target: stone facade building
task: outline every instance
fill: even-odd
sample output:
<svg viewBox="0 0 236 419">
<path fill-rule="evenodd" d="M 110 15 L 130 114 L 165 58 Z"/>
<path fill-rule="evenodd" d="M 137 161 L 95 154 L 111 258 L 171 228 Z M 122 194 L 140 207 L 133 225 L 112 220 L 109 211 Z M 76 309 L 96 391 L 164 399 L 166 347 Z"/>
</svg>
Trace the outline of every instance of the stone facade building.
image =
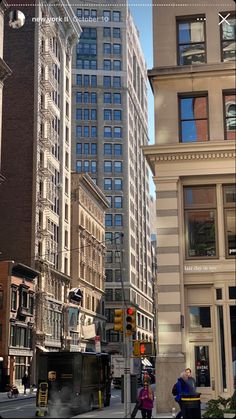
<svg viewBox="0 0 236 419">
<path fill-rule="evenodd" d="M 0 262 L 0 378 L 0 391 L 5 391 L 5 384 L 12 384 L 21 385 L 21 379 L 26 371 L 31 380 L 32 385 L 34 374 L 32 370 L 33 364 L 35 324 L 35 291 L 39 272 L 27 266 L 9 261 Z"/>
<path fill-rule="evenodd" d="M 82 3 L 78 0 L 73 2 L 73 9 L 82 26 L 83 31 L 73 57 L 73 101 L 72 142 L 72 169 L 81 173 L 89 173 L 93 180 L 104 193 L 110 204 L 106 212 L 105 225 L 106 231 L 105 235 L 107 248 L 105 261 L 106 275 L 106 295 L 107 339 L 110 350 L 120 351 L 122 336 L 114 330 L 114 309 L 120 307 L 124 298 L 128 304 L 137 308 L 137 338 L 148 340 L 153 339 L 153 331 L 151 255 L 148 168 L 140 146 L 148 143 L 147 110 L 147 71 L 138 33 L 128 6 L 128 0 L 121 3 L 95 0 L 91 7 L 91 2 L 87 0 Z"/>
<path fill-rule="evenodd" d="M 14 29 L 9 26 L 9 20 L 6 15 L 5 30 L 6 41 L 4 51 L 4 56 L 13 70 L 13 75 L 6 83 L 3 107 L 2 169 L 5 178 L 0 193 L 0 240 L 1 258 L 27 263 L 41 272 L 37 285 L 36 344 L 39 350 L 58 350 L 67 347 L 67 327 L 64 323 L 64 308 L 67 307 L 70 284 L 70 210 L 71 158 L 71 59 L 73 46 L 78 40 L 81 29 L 78 23 L 74 21 L 73 12 L 68 1 L 57 0 L 51 4 L 50 0 L 41 4 L 29 6 L 27 1 L 23 0 L 19 4 L 20 11 L 25 15 L 25 23 L 20 29 Z M 14 9 L 10 7 L 9 12 Z"/>
<path fill-rule="evenodd" d="M 157 196 L 156 221 L 157 236 L 158 294 L 158 338 L 159 350 L 156 367 L 157 375 L 157 405 L 159 412 L 169 411 L 173 405 L 172 387 L 180 373 L 186 366 L 191 368 L 203 401 L 219 395 L 226 397 L 231 396 L 235 387 L 236 365 L 235 255 L 236 251 L 235 206 L 236 202 L 235 183 L 235 137 L 236 133 L 235 114 L 236 99 L 235 84 L 235 2 L 231 0 L 227 9 L 208 1 L 199 6 L 192 0 L 186 6 L 179 1 L 172 7 L 153 7 L 154 39 L 154 68 L 148 72 L 155 98 L 155 119 L 156 127 L 155 144 L 143 149 L 153 172 Z"/>
<path fill-rule="evenodd" d="M 78 288 L 82 295 L 79 316 L 79 327 L 78 346 L 79 350 L 94 349 L 94 339 L 95 335 L 100 336 L 102 345 L 106 342 L 106 324 L 105 309 L 104 305 L 105 301 L 105 266 L 104 268 L 106 244 L 105 243 L 105 210 L 109 207 L 109 203 L 103 193 L 94 183 L 88 174 L 72 173 L 71 239 L 72 237 L 71 265 L 72 287 Z M 87 330 L 93 339 L 90 341 L 86 334 Z"/>
</svg>

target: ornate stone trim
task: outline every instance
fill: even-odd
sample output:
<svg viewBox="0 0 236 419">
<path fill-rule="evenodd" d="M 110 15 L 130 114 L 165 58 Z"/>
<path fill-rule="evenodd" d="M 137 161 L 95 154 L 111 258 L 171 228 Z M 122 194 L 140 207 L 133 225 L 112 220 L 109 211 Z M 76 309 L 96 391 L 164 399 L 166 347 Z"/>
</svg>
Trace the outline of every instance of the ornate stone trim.
<svg viewBox="0 0 236 419">
<path fill-rule="evenodd" d="M 180 154 L 163 154 L 152 156 L 151 154 L 149 157 L 150 161 L 154 162 L 167 161 L 173 161 L 194 160 L 201 160 L 224 159 L 235 159 L 236 155 L 236 152 L 232 151 L 230 151 L 225 152 L 204 152 L 192 153 L 192 152 Z"/>
</svg>

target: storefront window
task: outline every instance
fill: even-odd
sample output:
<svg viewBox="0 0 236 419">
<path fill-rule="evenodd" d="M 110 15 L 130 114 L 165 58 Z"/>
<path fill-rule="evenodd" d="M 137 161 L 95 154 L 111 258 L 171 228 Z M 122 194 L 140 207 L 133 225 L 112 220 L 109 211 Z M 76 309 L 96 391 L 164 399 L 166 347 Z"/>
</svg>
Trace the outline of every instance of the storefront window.
<svg viewBox="0 0 236 419">
<path fill-rule="evenodd" d="M 186 238 L 186 248 L 187 258 L 200 258 L 205 257 L 209 258 L 217 256 L 216 231 L 216 204 L 215 187 L 208 186 L 210 187 L 185 187 L 184 192 L 185 220 Z"/>
<path fill-rule="evenodd" d="M 211 320 L 210 307 L 190 307 L 189 309 L 190 323 L 190 328 L 210 328 L 211 326 Z"/>
<path fill-rule="evenodd" d="M 195 361 L 196 379 L 196 383 L 197 387 L 210 387 L 210 375 L 209 354 L 209 347 L 207 346 L 195 346 Z"/>
<path fill-rule="evenodd" d="M 236 253 L 236 218 L 235 214 L 236 204 L 236 190 L 235 185 L 227 185 L 223 187 L 224 193 L 224 205 L 225 225 L 225 229 L 226 251 L 226 257 L 235 257 Z"/>
</svg>

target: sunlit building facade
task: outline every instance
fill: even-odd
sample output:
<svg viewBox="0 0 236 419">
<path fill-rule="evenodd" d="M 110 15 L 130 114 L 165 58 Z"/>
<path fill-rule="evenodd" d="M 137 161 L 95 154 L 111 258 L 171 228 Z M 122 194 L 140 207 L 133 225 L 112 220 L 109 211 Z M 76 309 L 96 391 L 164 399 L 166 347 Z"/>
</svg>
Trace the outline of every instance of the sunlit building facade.
<svg viewBox="0 0 236 419">
<path fill-rule="evenodd" d="M 157 197 L 156 219 L 158 280 L 158 353 L 156 366 L 157 376 L 157 409 L 162 412 L 170 410 L 173 406 L 172 385 L 185 367 L 191 368 L 203 401 L 219 395 L 226 397 L 231 396 L 235 387 L 236 359 L 235 258 L 236 254 L 235 207 L 236 200 L 235 185 L 235 101 L 235 1 L 230 1 L 227 9 L 212 5 L 210 1 L 201 6 L 191 0 L 187 6 L 178 1 L 179 7 L 153 7 L 154 39 L 159 41 L 154 43 L 154 68 L 148 72 L 155 97 L 155 122 L 156 126 L 155 145 L 143 148 L 154 175 Z"/>
</svg>

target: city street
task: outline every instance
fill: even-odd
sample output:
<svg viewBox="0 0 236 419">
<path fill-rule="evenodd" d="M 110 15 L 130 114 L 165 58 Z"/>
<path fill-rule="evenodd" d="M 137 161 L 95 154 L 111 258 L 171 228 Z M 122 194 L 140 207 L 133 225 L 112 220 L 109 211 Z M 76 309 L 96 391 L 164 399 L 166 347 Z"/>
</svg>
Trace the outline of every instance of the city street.
<svg viewBox="0 0 236 419">
<path fill-rule="evenodd" d="M 24 398 L 21 396 L 17 399 L 7 400 L 7 398 L 6 394 L 1 394 L 0 403 L 0 414 L 2 418 L 35 418 L 35 397 L 32 398 L 28 397 Z M 124 417 L 124 404 L 121 403 L 121 390 L 113 389 L 112 388 L 111 405 L 108 407 L 100 410 L 96 409 L 93 411 L 74 416 L 72 417 L 85 418 L 120 418 Z M 162 417 L 169 418 L 172 416 L 169 414 L 159 415 L 157 416 L 153 408 L 153 417 Z M 140 418 L 141 416 L 140 410 L 136 417 Z M 6 401 L 5 402 L 4 396 L 6 397 Z M 132 410 L 134 406 L 132 403 Z"/>
</svg>

